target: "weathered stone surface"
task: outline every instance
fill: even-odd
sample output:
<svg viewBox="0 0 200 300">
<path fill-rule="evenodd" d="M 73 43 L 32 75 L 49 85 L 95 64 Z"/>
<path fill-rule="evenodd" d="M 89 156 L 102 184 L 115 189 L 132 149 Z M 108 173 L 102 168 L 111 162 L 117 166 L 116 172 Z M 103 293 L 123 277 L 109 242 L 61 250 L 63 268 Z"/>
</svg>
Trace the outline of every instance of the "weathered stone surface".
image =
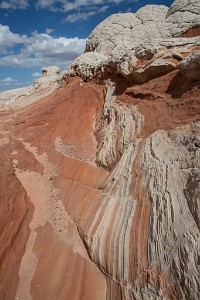
<svg viewBox="0 0 200 300">
<path fill-rule="evenodd" d="M 48 76 L 53 76 L 60 75 L 61 73 L 61 71 L 59 67 L 55 66 L 50 66 L 48 67 L 43 67 L 42 70 L 42 76 L 46 76 L 50 77 Z"/>
<path fill-rule="evenodd" d="M 95 205 L 94 210 L 98 205 L 98 199 L 102 192 L 98 188 L 108 172 L 95 166 L 95 140 L 92 134 L 95 113 L 102 108 L 103 94 L 102 87 L 94 87 L 90 84 L 80 86 L 80 79 L 75 78 L 72 82 L 63 88 L 42 99 L 14 112 L 1 112 L 0 132 L 2 141 L 1 150 L 1 159 L 0 184 L 1 190 L 0 217 L 1 221 L 0 241 L 2 245 L 0 253 L 0 299 L 52 299 L 106 299 L 106 278 L 89 258 L 73 217 L 80 216 L 80 210 L 84 209 L 85 205 Z M 64 203 L 68 200 L 67 204 L 73 207 L 74 216 L 64 208 Z M 77 201 L 78 195 L 85 195 L 81 207 Z M 75 193 L 71 194 L 71 188 Z"/>
<path fill-rule="evenodd" d="M 192 44 L 196 46 L 200 44 L 200 38 L 194 38 L 195 35 L 199 36 L 200 32 L 196 31 L 196 34 L 188 33 L 190 38 L 188 40 L 187 33 L 188 30 L 194 30 L 200 26 L 200 19 L 199 17 L 200 5 L 197 0 L 184 2 L 181 0 L 175 2 L 169 10 L 166 6 L 151 5 L 147 5 L 136 12 L 137 13 L 116 14 L 109 17 L 96 27 L 90 35 L 86 44 L 86 53 L 81 55 L 71 67 L 70 72 L 71 75 L 78 75 L 87 78 L 95 77 L 100 78 L 106 77 L 111 67 L 112 73 L 119 73 L 126 77 L 135 78 L 135 68 L 141 63 L 137 61 L 143 59 L 151 60 L 156 53 L 173 47 L 176 53 L 176 48 L 182 46 L 182 52 L 191 52 L 191 48 Z M 177 37 L 185 34 L 187 37 Z M 151 78 L 151 76 L 147 76 L 147 80 Z M 177 57 L 184 58 L 177 54 Z M 142 72 L 139 69 L 138 73 Z M 133 70 L 134 74 L 131 75 Z M 161 74 L 158 72 L 158 76 Z"/>
<path fill-rule="evenodd" d="M 200 120 L 199 37 L 192 31 L 185 36 L 173 37 L 168 29 L 162 29 L 163 23 L 159 21 L 155 30 L 165 32 L 152 39 L 144 36 L 155 24 L 146 12 L 146 7 L 130 17 L 138 21 L 138 28 L 145 28 L 143 43 L 137 37 L 133 48 L 126 48 L 130 42 L 125 37 L 122 45 L 113 46 L 112 42 L 102 47 L 106 39 L 99 43 L 99 37 L 90 39 L 91 50 L 78 58 L 59 82 L 62 86 L 47 96 L 41 86 L 40 100 L 29 103 L 24 97 L 21 105 L 10 104 L 8 111 L 0 110 L 0 190 L 0 238 L 0 299 L 5 300 L 19 299 L 100 300 L 175 300 L 179 299 L 196 300 L 200 298 L 199 269 L 200 245 Z M 119 28 L 114 22 L 115 16 L 108 19 L 96 29 L 106 33 L 105 24 L 110 23 L 117 32 L 131 27 L 128 14 L 123 17 Z M 149 11 L 160 20 L 166 16 L 167 8 L 150 6 Z M 180 13 L 180 4 L 185 2 L 176 1 L 165 21 Z M 48 76 L 44 76 L 37 82 L 42 85 Z M 38 95 L 35 88 L 32 98 L 37 99 Z M 190 1 L 194 8 L 196 2 Z"/>
<path fill-rule="evenodd" d="M 164 6 L 148 5 L 138 11 L 136 14 L 130 13 L 113 15 L 109 17 L 99 25 L 95 28 L 89 37 L 86 44 L 86 51 L 89 52 L 94 51 L 102 53 L 106 55 L 110 55 L 116 47 L 117 48 L 116 52 L 124 50 L 125 51 L 134 49 L 138 45 L 144 42 L 144 41 L 148 41 L 154 38 L 160 38 L 169 37 L 170 33 L 165 26 L 164 22 L 165 18 L 168 8 Z"/>
<path fill-rule="evenodd" d="M 176 128 L 168 133 L 164 131 L 157 131 L 146 140 L 142 153 L 142 167 L 144 174 L 144 183 L 147 188 L 148 197 L 151 201 L 152 209 L 150 220 L 150 229 L 148 240 L 148 251 L 149 263 L 152 265 L 158 265 L 158 271 L 164 274 L 169 274 L 169 279 L 173 282 L 182 282 L 177 297 L 179 299 L 198 299 L 200 294 L 199 275 L 199 269 L 194 266 L 197 265 L 200 248 L 199 231 L 199 219 L 198 200 L 191 195 L 199 192 L 198 179 L 200 175 L 200 167 L 199 163 L 200 151 L 198 144 L 200 140 L 200 123 L 196 122 L 189 125 Z"/>
<path fill-rule="evenodd" d="M 145 66 L 132 71 L 130 74 L 132 80 L 136 83 L 143 83 L 150 80 L 154 78 L 168 73 L 176 69 L 176 62 L 170 61 L 170 59 L 157 58 L 152 62 Z"/>
<path fill-rule="evenodd" d="M 29 86 L 21 88 L 10 90 L 3 92 L 0 93 L 0 110 L 9 110 L 9 105 L 12 105 L 13 108 L 18 106 L 23 107 L 21 106 L 26 105 L 40 99 L 46 95 L 46 96 L 61 86 L 63 76 L 60 72 L 59 68 L 55 66 L 53 66 L 46 68 L 42 69 L 42 73 L 40 78 L 34 81 L 34 83 Z"/>
<path fill-rule="evenodd" d="M 199 80 L 200 78 L 200 51 L 196 51 L 196 52 L 191 55 L 191 56 L 184 60 L 183 60 L 179 66 L 180 72 L 187 78 L 191 80 Z"/>
<path fill-rule="evenodd" d="M 78 78 L 70 78 L 67 84 L 49 96 L 13 113 L 1 113 L 1 158 L 12 170 L 12 180 L 22 187 L 17 201 L 14 191 L 15 187 L 9 184 L 9 189 L 12 194 L 11 203 L 17 203 L 15 209 L 5 213 L 5 200 L 8 196 L 6 189 L 0 205 L 5 222 L 11 226 L 1 227 L 1 241 L 5 244 L 15 235 L 11 223 L 16 229 L 19 242 L 15 242 L 18 263 L 14 262 L 14 266 L 9 263 L 15 256 L 4 247 L 7 277 L 1 266 L 2 285 L 1 290 L 2 299 L 12 299 L 16 297 L 27 299 L 83 299 L 88 300 L 118 299 L 122 300 L 139 299 L 198 299 L 200 292 L 198 281 L 199 229 L 199 142 L 200 138 L 199 115 L 200 111 L 199 82 L 186 81 L 179 72 L 175 70 L 137 86 L 130 86 L 123 77 L 107 81 L 106 87 L 84 82 Z M 2 169 L 0 178 L 4 178 L 3 185 L 7 185 L 9 173 Z M 13 284 L 12 294 L 9 289 L 11 276 Z M 16 210 L 21 207 L 20 214 Z"/>
<path fill-rule="evenodd" d="M 109 62 L 109 61 L 108 57 L 100 53 L 94 52 L 90 52 L 81 55 L 73 62 L 71 66 L 65 73 L 66 75 L 73 76 L 77 76 L 77 75 L 84 79 L 101 78 L 104 76 L 111 74 L 115 68 L 113 63 L 113 67 Z"/>
<path fill-rule="evenodd" d="M 171 22 L 170 30 L 173 36 L 176 35 L 180 34 L 186 31 L 190 28 L 198 26 L 199 28 L 200 24 L 199 14 L 200 8 L 200 2 L 197 0 L 175 0 L 171 7 L 170 8 L 167 15 L 167 21 L 170 25 Z"/>
</svg>

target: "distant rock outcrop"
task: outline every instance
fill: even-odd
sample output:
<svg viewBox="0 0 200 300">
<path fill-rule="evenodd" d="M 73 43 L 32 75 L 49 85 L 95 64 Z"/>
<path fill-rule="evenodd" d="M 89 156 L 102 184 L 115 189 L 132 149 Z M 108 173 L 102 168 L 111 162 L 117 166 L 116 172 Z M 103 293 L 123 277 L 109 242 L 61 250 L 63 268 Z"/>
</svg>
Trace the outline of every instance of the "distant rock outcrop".
<svg viewBox="0 0 200 300">
<path fill-rule="evenodd" d="M 200 299 L 200 101 L 200 2 L 196 0 L 178 0 L 170 7 L 152 5 L 144 7 L 134 14 L 119 14 L 109 17 L 94 29 L 88 40 L 85 53 L 78 57 L 64 74 L 56 74 L 60 69 L 43 69 L 43 76 L 30 87 L 30 94 L 22 96 L 22 90 L 18 90 L 21 100 L 16 99 L 15 91 L 2 93 L 0 97 L 7 95 L 8 103 L 0 112 L 0 191 L 0 300 L 28 299 L 39 300 L 195 300 Z"/>
<path fill-rule="evenodd" d="M 31 103 L 42 98 L 43 97 L 48 95 L 56 89 L 60 87 L 62 83 L 62 79 L 63 77 L 61 72 L 59 68 L 55 66 L 49 66 L 51 67 L 46 67 L 42 69 L 41 77 L 33 82 L 34 83 L 26 87 L 10 90 L 0 93 L 0 110 L 8 110 L 10 109 L 10 105 L 12 105 L 12 108 L 17 107 L 21 107 L 23 106 Z"/>
<path fill-rule="evenodd" d="M 59 67 L 55 66 L 52 66 L 48 67 L 43 67 L 42 70 L 42 75 L 43 77 L 46 76 L 48 77 L 60 75 L 61 73 L 61 71 Z"/>
</svg>

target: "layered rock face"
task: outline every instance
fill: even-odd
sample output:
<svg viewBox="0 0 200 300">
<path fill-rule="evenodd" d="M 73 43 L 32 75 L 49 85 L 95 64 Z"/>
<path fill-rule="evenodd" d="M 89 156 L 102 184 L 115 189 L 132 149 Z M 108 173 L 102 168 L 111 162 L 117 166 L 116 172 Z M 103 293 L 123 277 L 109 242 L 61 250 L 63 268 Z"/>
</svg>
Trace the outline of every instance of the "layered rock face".
<svg viewBox="0 0 200 300">
<path fill-rule="evenodd" d="M 93 30 L 88 40 L 85 53 L 81 55 L 63 75 L 59 75 L 59 88 L 38 98 L 37 92 L 33 92 L 31 102 L 26 94 L 21 101 L 6 102 L 0 113 L 0 136 L 1 158 L 0 185 L 2 191 L 0 205 L 0 246 L 0 299 L 29 299 L 138 300 L 164 300 L 179 299 L 196 300 L 200 298 L 200 119 L 200 29 L 199 25 L 200 9 L 198 1 L 175 1 L 170 10 L 164 6 L 146 6 L 134 14 L 122 14 L 111 16 Z"/>
</svg>

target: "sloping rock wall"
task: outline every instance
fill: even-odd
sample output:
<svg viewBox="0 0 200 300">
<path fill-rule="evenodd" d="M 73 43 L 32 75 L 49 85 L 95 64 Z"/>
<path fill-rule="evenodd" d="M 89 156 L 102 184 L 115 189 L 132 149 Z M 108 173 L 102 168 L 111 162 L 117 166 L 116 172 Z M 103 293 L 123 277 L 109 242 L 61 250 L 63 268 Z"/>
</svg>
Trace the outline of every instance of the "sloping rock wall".
<svg viewBox="0 0 200 300">
<path fill-rule="evenodd" d="M 89 38 L 85 54 L 81 55 L 61 79 L 62 86 L 38 100 L 33 92 L 33 102 L 24 97 L 22 105 L 8 104 L 9 110 L 0 110 L 0 141 L 1 153 L 0 186 L 2 190 L 0 208 L 1 229 L 0 234 L 1 249 L 0 254 L 0 299 L 17 299 L 130 300 L 175 300 L 179 299 L 196 300 L 200 297 L 199 275 L 200 215 L 199 201 L 200 185 L 200 84 L 199 61 L 200 39 L 198 33 L 198 19 L 193 17 L 200 14 L 198 1 L 176 1 L 169 10 L 164 6 L 148 6 L 133 14 L 111 16 L 96 28 Z M 186 26 L 181 20 L 175 27 L 175 21 L 184 18 Z M 121 34 L 109 38 L 115 30 Z M 118 38 L 123 36 L 123 43 L 117 44 Z M 156 30 L 150 37 L 151 28 Z M 143 42 L 138 33 L 141 29 Z M 110 31 L 105 27 L 110 23 Z M 146 11 L 151 11 L 150 18 Z"/>
</svg>

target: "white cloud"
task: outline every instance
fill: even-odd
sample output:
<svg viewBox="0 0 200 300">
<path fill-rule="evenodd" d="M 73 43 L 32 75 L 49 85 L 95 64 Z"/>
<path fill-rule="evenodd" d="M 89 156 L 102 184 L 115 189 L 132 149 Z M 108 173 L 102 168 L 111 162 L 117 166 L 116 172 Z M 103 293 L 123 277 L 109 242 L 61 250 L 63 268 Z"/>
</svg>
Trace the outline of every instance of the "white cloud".
<svg viewBox="0 0 200 300">
<path fill-rule="evenodd" d="M 98 9 L 98 12 L 105 12 L 108 8 L 109 10 L 109 5 L 106 5 Z"/>
<path fill-rule="evenodd" d="M 0 4 L 0 8 L 5 9 L 13 10 L 16 9 L 27 9 L 29 5 L 29 4 L 27 0 L 7 0 L 5 1 L 1 1 Z"/>
<path fill-rule="evenodd" d="M 13 46 L 17 44 L 23 44 L 25 42 L 26 38 L 26 36 L 25 35 L 21 35 L 17 34 L 11 32 L 8 26 L 4 26 L 0 24 L 0 51 L 4 51 L 8 48 Z"/>
<path fill-rule="evenodd" d="M 21 54 L 26 57 L 34 58 L 35 62 L 39 61 L 39 65 L 41 60 L 46 61 L 50 63 L 52 61 L 56 62 L 57 61 L 59 65 L 65 63 L 65 62 L 74 60 L 77 56 L 83 52 L 85 48 L 85 44 L 86 40 L 84 39 L 79 39 L 78 37 L 72 38 L 61 37 L 55 38 L 47 34 L 43 34 L 35 33 L 30 39 L 26 46 L 22 49 Z"/>
<path fill-rule="evenodd" d="M 38 0 L 36 4 L 36 6 L 37 8 L 46 9 L 46 8 L 51 10 L 52 11 L 57 11 L 68 12 L 74 10 L 76 10 L 82 8 L 86 8 L 84 9 L 90 10 L 90 7 L 98 5 L 100 5 L 117 4 L 124 2 L 126 1 L 124 0 L 107 0 L 109 1 L 103 0 L 75 0 L 68 2 L 70 1 L 60 0 Z M 133 0 L 133 2 L 137 2 L 139 0 Z M 95 12 L 98 13 L 98 10 Z"/>
<path fill-rule="evenodd" d="M 40 78 L 41 76 L 41 72 L 36 72 L 32 74 L 32 77 L 35 78 Z"/>
<path fill-rule="evenodd" d="M 68 12 L 66 13 L 73 11 L 73 10 L 78 12 L 81 14 L 86 14 L 86 10 L 88 12 L 94 11 L 93 12 L 99 13 L 99 8 L 102 6 L 106 6 L 111 4 L 115 4 L 117 5 L 123 2 L 127 2 L 134 3 L 140 1 L 138 0 L 85 0 L 73 0 L 69 1 L 63 0 L 38 0 L 33 3 L 29 0 L 2 0 L 4 1 L 0 1 L 0 8 L 3 9 L 7 10 L 26 9 L 31 6 L 35 6 L 37 8 L 43 9 L 47 9 L 54 12 Z M 98 7 L 98 9 L 93 9 L 94 7 Z M 47 32 L 48 34 L 51 32 Z"/>
<path fill-rule="evenodd" d="M 23 84 L 16 79 L 11 78 L 13 77 L 7 77 L 3 79 L 0 79 L 0 91 L 4 91 L 4 90 L 16 88 L 20 86 L 21 85 Z"/>
<path fill-rule="evenodd" d="M 74 22 L 78 21 L 87 20 L 91 16 L 104 12 L 108 9 L 109 5 L 113 4 L 117 5 L 123 2 L 134 3 L 138 2 L 140 0 L 81 0 L 72 0 L 68 1 L 64 0 L 38 0 L 34 3 L 29 0 L 4 0 L 0 2 L 0 8 L 9 10 L 22 9 L 26 9 L 32 5 L 38 9 L 47 9 L 53 12 L 70 13 L 66 18 L 65 16 L 64 22 Z M 47 28 L 45 32 L 48 34 L 52 34 L 51 28 Z"/>
<path fill-rule="evenodd" d="M 48 34 L 52 34 L 54 31 L 54 29 L 50 28 L 46 28 L 45 33 Z"/>
<path fill-rule="evenodd" d="M 6 78 L 0 80 L 1 83 L 10 83 L 14 81 L 14 79 L 10 77 L 6 77 Z"/>
<path fill-rule="evenodd" d="M 68 14 L 64 19 L 63 22 L 74 22 L 86 20 L 90 17 L 97 14 L 105 12 L 105 11 L 110 7 L 108 6 L 113 4 L 117 5 L 123 2 L 130 3 L 135 3 L 139 1 L 139 0 L 105 0 L 75 0 L 71 1 L 61 0 L 37 0 L 36 7 L 37 8 L 43 9 L 47 9 L 53 12 L 69 13 Z"/>
<path fill-rule="evenodd" d="M 70 22 L 72 23 L 83 20 L 87 20 L 88 18 L 89 17 L 94 15 L 97 13 L 94 11 L 90 11 L 88 12 L 76 13 L 70 14 L 62 21 L 66 22 Z"/>
<path fill-rule="evenodd" d="M 2 47 L 3 50 L 7 49 L 7 52 L 1 52 L 0 57 L 0 66 L 21 67 L 36 67 L 34 66 L 42 67 L 45 65 L 57 65 L 62 67 L 62 68 L 67 66 L 79 55 L 84 51 L 85 47 L 86 39 L 80 39 L 77 37 L 73 38 L 59 37 L 54 37 L 50 35 L 45 33 L 41 34 L 36 32 L 29 36 L 21 36 L 17 34 L 10 32 L 9 27 L 1 25 L 0 30 L 0 50 Z M 19 43 L 22 44 L 16 53 L 14 46 Z M 6 32 L 8 37 L 6 40 Z M 6 48 L 11 47 L 9 50 Z"/>
<path fill-rule="evenodd" d="M 97 10 L 92 10 L 90 11 L 82 12 L 78 12 L 71 14 L 70 14 L 62 21 L 66 22 L 70 22 L 72 23 L 83 20 L 87 20 L 90 16 L 96 15 L 97 11 Z M 98 7 L 98 13 L 104 12 L 110 7 L 107 5 L 99 8 Z"/>
</svg>

